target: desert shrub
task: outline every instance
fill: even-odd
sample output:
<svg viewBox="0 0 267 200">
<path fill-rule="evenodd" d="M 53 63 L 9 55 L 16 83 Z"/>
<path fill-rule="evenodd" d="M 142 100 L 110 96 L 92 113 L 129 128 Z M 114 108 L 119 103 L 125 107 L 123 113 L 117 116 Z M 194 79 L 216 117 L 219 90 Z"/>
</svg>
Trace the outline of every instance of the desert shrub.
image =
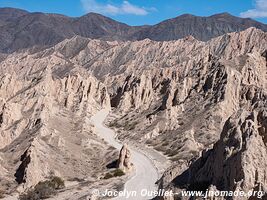
<svg viewBox="0 0 267 200">
<path fill-rule="evenodd" d="M 115 177 L 119 177 L 125 175 L 125 173 L 120 169 L 116 169 L 114 170 L 110 173 L 106 173 L 104 177 L 104 179 L 109 179 Z"/>
<path fill-rule="evenodd" d="M 65 184 L 63 179 L 59 177 L 55 176 L 56 177 L 52 177 L 50 181 L 52 185 L 53 188 L 57 190 L 57 189 L 61 189 L 65 187 Z"/>
<path fill-rule="evenodd" d="M 56 191 L 52 186 L 49 181 L 45 181 L 43 182 L 39 182 L 34 188 L 29 190 L 25 193 L 21 195 L 20 195 L 19 199 L 22 200 L 34 200 L 45 199 L 51 197 L 53 195 L 55 195 Z"/>
<path fill-rule="evenodd" d="M 117 169 L 113 171 L 113 176 L 116 177 L 122 176 L 126 174 L 120 169 Z"/>
<path fill-rule="evenodd" d="M 113 177 L 114 176 L 110 173 L 106 173 L 104 177 L 104 179 L 109 179 Z"/>
<path fill-rule="evenodd" d="M 55 192 L 54 183 L 53 183 L 49 181 L 45 181 L 43 182 L 39 182 L 34 188 L 34 192 L 39 195 L 41 199 L 44 199 L 49 197 L 55 194 Z"/>
<path fill-rule="evenodd" d="M 25 193 L 19 196 L 19 199 L 22 200 L 36 200 L 45 199 L 50 197 L 56 194 L 57 190 L 65 187 L 64 180 L 59 177 L 51 177 L 51 179 L 49 180 L 39 182 L 35 187 L 30 189 Z"/>
<path fill-rule="evenodd" d="M 38 194 L 36 193 L 35 192 L 35 191 L 31 189 L 32 190 L 28 190 L 26 193 L 22 194 L 19 196 L 19 200 L 40 200 L 40 198 Z"/>
</svg>

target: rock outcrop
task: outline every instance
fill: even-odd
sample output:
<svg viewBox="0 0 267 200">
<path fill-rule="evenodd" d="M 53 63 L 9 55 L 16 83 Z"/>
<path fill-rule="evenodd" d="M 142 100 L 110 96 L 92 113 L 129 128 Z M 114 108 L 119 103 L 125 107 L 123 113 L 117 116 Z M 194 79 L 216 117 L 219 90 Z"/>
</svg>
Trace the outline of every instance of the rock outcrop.
<svg viewBox="0 0 267 200">
<path fill-rule="evenodd" d="M 117 168 L 122 170 L 122 171 L 126 173 L 131 171 L 132 169 L 133 171 L 133 164 L 131 162 L 131 153 L 127 145 L 128 144 L 124 144 L 120 151 L 119 157 L 117 165 Z"/>
<path fill-rule="evenodd" d="M 241 95 L 245 95 L 248 89 L 246 85 L 254 85 L 260 88 L 264 88 L 266 65 L 264 54 L 266 47 L 266 42 L 259 43 L 255 41 L 266 41 L 266 34 L 256 29 L 249 29 L 244 32 L 229 34 L 204 43 L 191 38 L 187 38 L 170 43 L 166 42 L 159 43 L 147 40 L 140 42 L 121 44 L 106 52 L 98 58 L 102 65 L 95 62 L 87 67 L 95 72 L 95 75 L 104 79 L 111 96 L 111 105 L 121 114 L 117 121 L 117 126 L 127 131 L 120 133 L 120 139 L 127 139 L 131 138 L 140 141 L 144 141 L 167 154 L 175 160 L 188 159 L 198 155 L 199 151 L 211 145 L 219 139 L 224 122 L 244 104 L 244 100 L 240 100 Z"/>
<path fill-rule="evenodd" d="M 191 36 L 176 41 L 166 42 L 152 41 L 148 39 L 141 41 L 128 42 L 117 41 L 111 42 L 88 39 L 76 36 L 44 50 L 32 49 L 3 56 L 0 63 L 0 94 L 0 151 L 1 185 L 12 185 L 11 190 L 15 189 L 19 183 L 22 190 L 31 186 L 53 173 L 68 178 L 89 176 L 93 169 L 97 171 L 96 176 L 102 170 L 111 151 L 103 141 L 95 136 L 88 118 L 99 109 L 112 107 L 117 117 L 111 124 L 117 128 L 119 139 L 148 145 L 166 155 L 173 163 L 158 182 L 161 188 L 178 190 L 192 188 L 199 184 L 202 189 L 211 188 L 218 190 L 234 190 L 238 189 L 249 190 L 266 186 L 266 161 L 266 103 L 267 75 L 266 60 L 267 38 L 266 32 L 253 28 L 240 32 L 227 34 L 205 42 L 197 40 Z M 126 172 L 132 169 L 129 150 L 125 145 L 121 150 L 118 167 Z"/>
<path fill-rule="evenodd" d="M 166 171 L 160 181 L 160 187 L 172 189 L 179 193 L 181 189 L 204 191 L 211 188 L 221 191 L 239 191 L 241 190 L 245 192 L 263 190 L 265 193 L 266 183 L 266 162 L 264 158 L 266 157 L 266 143 L 265 139 L 266 129 L 266 107 L 267 103 L 266 98 L 267 91 L 266 74 L 266 47 L 259 51 L 251 52 L 243 54 L 234 58 L 227 56 L 227 59 L 220 61 L 227 70 L 224 76 L 226 77 L 225 88 L 222 94 L 223 98 L 219 101 L 215 101 L 215 105 L 224 106 L 218 111 L 223 117 L 220 121 L 224 123 L 221 129 L 219 125 L 214 132 L 220 135 L 219 140 L 213 145 L 198 148 L 202 152 L 200 155 L 196 154 L 194 158 L 183 161 L 179 159 L 176 165 Z M 221 91 L 220 86 L 225 81 L 213 84 L 214 80 L 219 77 L 216 72 L 212 80 L 206 79 L 203 89 L 207 95 L 212 90 L 217 92 Z M 235 197 L 232 199 L 240 199 L 240 197 Z M 193 134 L 193 138 L 196 138 L 196 134 Z M 248 197 L 242 197 L 242 199 L 248 199 Z M 185 142 L 183 148 L 187 145 Z"/>
<path fill-rule="evenodd" d="M 4 52 L 8 53 L 27 48 L 43 49 L 61 42 L 66 39 L 77 35 L 93 39 L 112 40 L 131 40 L 129 41 L 142 40 L 148 38 L 152 40 L 163 41 L 168 41 L 180 39 L 185 37 L 191 35 L 200 40 L 205 41 L 218 36 L 231 32 L 241 31 L 246 29 L 252 27 L 267 31 L 267 26 L 259 22 L 249 19 L 241 18 L 233 16 L 227 13 L 218 14 L 207 17 L 201 17 L 188 14 L 182 15 L 175 18 L 166 20 L 151 26 L 147 25 L 143 26 L 131 26 L 114 20 L 96 13 L 89 13 L 83 16 L 74 18 L 57 14 L 50 14 L 38 12 L 32 13 L 23 10 L 8 8 L 0 8 L 0 44 L 1 42 L 0 52 Z"/>
<path fill-rule="evenodd" d="M 266 60 L 267 38 L 266 33 L 252 28 L 243 32 L 229 34 L 216 38 L 205 43 L 190 37 L 170 43 L 166 42 L 159 43 L 154 41 L 146 40 L 139 42 L 122 43 L 107 51 L 100 58 L 102 66 L 95 62 L 87 66 L 99 77 L 105 81 L 111 95 L 111 104 L 118 112 L 119 118 L 115 120 L 114 127 L 122 129 L 119 138 L 123 140 L 133 140 L 146 143 L 169 156 L 176 164 L 166 171 L 159 182 L 161 188 L 180 188 L 176 183 L 177 177 L 184 179 L 184 173 L 199 156 L 204 149 L 213 149 L 213 144 L 220 140 L 226 121 L 232 116 L 236 116 L 239 112 L 252 113 L 266 105 L 265 97 L 266 89 Z M 235 178 L 236 186 L 218 188 L 218 183 L 214 186 L 219 190 L 231 190 L 238 185 L 241 189 L 248 190 Z M 207 167 L 193 177 L 192 181 L 201 176 L 208 177 L 204 172 L 209 172 L 211 167 Z M 204 180 L 202 184 L 206 187 L 213 187 L 214 182 Z M 226 165 L 230 168 L 222 170 L 228 173 L 233 173 L 232 164 Z M 253 183 L 249 189 L 258 188 L 258 183 Z M 211 166 L 216 160 L 209 160 Z M 240 167 L 239 172 L 244 168 L 241 162 Z M 183 183 L 190 186 L 191 181 Z M 261 148 L 266 150 L 265 146 L 260 144 Z M 242 118 L 236 117 L 236 121 Z M 199 185 L 198 182 L 191 185 Z M 263 164 L 258 167 L 264 168 Z M 263 181 L 262 185 L 266 185 Z"/>
<path fill-rule="evenodd" d="M 251 191 L 262 191 L 266 194 L 266 168 L 267 164 L 266 157 L 266 122 L 267 118 L 266 113 L 266 107 L 264 108 L 256 109 L 252 112 L 244 111 L 241 110 L 227 120 L 222 131 L 220 140 L 216 143 L 212 149 L 204 151 L 201 157 L 195 161 L 180 175 L 173 179 L 172 183 L 174 187 L 185 188 L 191 190 L 201 190 L 205 191 L 211 186 L 221 191 L 243 191 L 248 194 Z M 232 199 L 240 199 L 240 197 L 238 196 Z M 257 197 L 256 192 L 254 197 Z"/>
<path fill-rule="evenodd" d="M 96 180 L 105 169 L 105 162 L 112 158 L 110 154 L 114 151 L 93 133 L 94 128 L 90 123 L 91 116 L 99 110 L 110 108 L 110 99 L 105 85 L 97 80 L 92 74 L 80 66 L 69 63 L 64 56 L 61 57 L 54 54 L 50 54 L 50 50 L 47 51 L 35 53 L 25 52 L 10 54 L 0 64 L 0 91 L 1 95 L 0 102 L 0 153 L 1 157 L 0 162 L 1 169 L 0 178 L 0 187 L 8 193 L 11 193 L 17 190 L 22 191 L 53 175 L 59 176 L 66 180 L 75 178 L 86 179 L 92 175 L 91 178 Z"/>
</svg>

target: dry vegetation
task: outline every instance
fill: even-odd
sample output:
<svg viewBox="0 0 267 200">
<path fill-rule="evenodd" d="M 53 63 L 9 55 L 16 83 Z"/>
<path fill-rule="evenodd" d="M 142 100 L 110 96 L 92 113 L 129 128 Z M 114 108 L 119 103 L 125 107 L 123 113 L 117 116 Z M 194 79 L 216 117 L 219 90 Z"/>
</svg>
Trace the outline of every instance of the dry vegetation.
<svg viewBox="0 0 267 200">
<path fill-rule="evenodd" d="M 64 180 L 59 177 L 53 177 L 49 180 L 43 181 L 38 183 L 35 187 L 30 189 L 19 197 L 20 200 L 34 200 L 45 199 L 55 195 L 59 189 L 63 189 L 65 186 Z"/>
<path fill-rule="evenodd" d="M 115 177 L 120 177 L 125 175 L 125 173 L 120 169 L 116 169 L 112 171 L 105 174 L 104 179 L 109 179 Z"/>
</svg>

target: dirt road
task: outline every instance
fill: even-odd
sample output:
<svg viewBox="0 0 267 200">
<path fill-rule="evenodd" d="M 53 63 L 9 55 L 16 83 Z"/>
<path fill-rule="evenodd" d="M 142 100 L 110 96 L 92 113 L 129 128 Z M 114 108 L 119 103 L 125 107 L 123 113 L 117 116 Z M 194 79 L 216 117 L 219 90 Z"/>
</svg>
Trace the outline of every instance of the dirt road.
<svg viewBox="0 0 267 200">
<path fill-rule="evenodd" d="M 158 174 L 157 170 L 150 159 L 139 151 L 135 149 L 130 147 L 130 150 L 132 154 L 132 162 L 135 167 L 135 174 L 126 182 L 124 190 L 128 192 L 133 192 L 132 194 L 133 196 L 126 199 L 138 200 L 147 200 L 152 198 L 148 195 L 146 195 L 148 191 L 156 191 L 157 189 L 155 183 L 158 178 Z M 119 150 L 121 149 L 122 145 L 115 138 L 115 132 L 111 129 L 110 129 L 103 125 L 103 123 L 109 112 L 105 110 L 102 110 L 92 117 L 93 122 L 97 131 L 97 134 L 112 146 Z M 123 197 L 117 197 L 113 199 L 117 200 L 126 200 L 125 196 Z M 136 191 L 136 197 L 134 192 L 134 191 Z"/>
</svg>

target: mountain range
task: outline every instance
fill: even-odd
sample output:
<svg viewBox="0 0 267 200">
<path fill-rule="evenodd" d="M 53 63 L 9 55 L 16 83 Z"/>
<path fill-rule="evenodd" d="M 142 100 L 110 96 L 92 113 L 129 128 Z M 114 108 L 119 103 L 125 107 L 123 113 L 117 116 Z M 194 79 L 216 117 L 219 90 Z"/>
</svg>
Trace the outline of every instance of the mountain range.
<svg viewBox="0 0 267 200">
<path fill-rule="evenodd" d="M 189 200 L 181 195 L 183 191 L 232 191 L 257 192 L 261 189 L 265 194 L 262 199 L 267 199 L 267 63 L 267 38 L 266 25 L 249 19 L 242 19 L 225 13 L 206 17 L 200 17 L 185 15 L 150 26 L 132 27 L 97 14 L 91 13 L 78 18 L 72 18 L 57 14 L 30 13 L 19 9 L 4 8 L 0 10 L 0 38 L 1 42 L 0 65 L 0 199 L 8 200 L 51 199 L 62 200 L 71 199 L 76 200 L 95 199 L 94 192 L 96 188 L 101 192 L 108 190 L 119 191 L 123 188 L 140 191 L 144 188 L 158 188 L 178 194 L 167 198 L 159 196 L 153 200 Z M 53 179 L 65 183 L 66 188 L 49 188 L 54 184 Z M 252 200 L 254 197 L 230 198 L 209 198 L 212 199 L 237 199 Z M 133 200 L 147 200 L 147 198 L 134 197 Z"/>
<path fill-rule="evenodd" d="M 133 26 L 118 22 L 110 18 L 94 13 L 90 13 L 83 16 L 74 18 L 56 14 L 47 14 L 38 12 L 32 13 L 23 10 L 11 8 L 0 8 L 0 40 L 1 44 L 0 51 L 3 53 L 13 52 L 20 49 L 36 46 L 42 47 L 54 45 L 68 38 L 78 35 L 84 37 L 93 39 L 114 40 L 128 40 L 133 41 L 138 40 L 142 40 L 147 38 L 152 40 L 161 41 L 177 40 L 190 35 L 199 40 L 206 41 L 212 38 L 231 32 L 242 31 L 252 26 L 267 32 L 267 25 L 248 18 L 241 18 L 233 16 L 227 13 L 218 14 L 207 17 L 202 17 L 186 14 L 170 19 L 161 22 L 155 25 Z"/>
</svg>

